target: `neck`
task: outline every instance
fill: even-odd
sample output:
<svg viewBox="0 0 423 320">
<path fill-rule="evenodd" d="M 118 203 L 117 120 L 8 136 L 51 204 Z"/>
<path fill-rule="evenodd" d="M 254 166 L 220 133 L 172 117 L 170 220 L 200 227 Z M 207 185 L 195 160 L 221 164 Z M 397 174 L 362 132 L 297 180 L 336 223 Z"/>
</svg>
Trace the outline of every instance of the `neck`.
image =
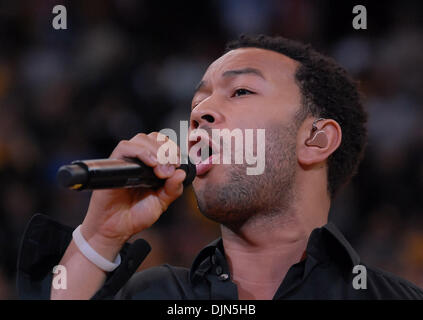
<svg viewBox="0 0 423 320">
<path fill-rule="evenodd" d="M 262 213 L 255 216 L 258 218 L 252 219 L 236 229 L 226 227 L 222 225 L 221 229 L 223 242 L 232 278 L 238 287 L 239 299 L 272 299 L 276 291 L 280 285 L 289 269 L 292 265 L 299 262 L 304 254 L 311 231 L 327 223 L 327 214 L 329 210 L 329 201 L 327 205 L 313 206 L 304 205 L 296 208 L 292 207 L 279 214 L 266 215 Z"/>
</svg>

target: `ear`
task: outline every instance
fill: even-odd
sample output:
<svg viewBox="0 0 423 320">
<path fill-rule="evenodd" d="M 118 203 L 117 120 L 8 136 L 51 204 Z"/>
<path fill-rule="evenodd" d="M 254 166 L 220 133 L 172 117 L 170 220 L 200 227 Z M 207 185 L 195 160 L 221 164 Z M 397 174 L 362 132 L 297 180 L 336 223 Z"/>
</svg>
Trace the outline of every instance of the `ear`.
<svg viewBox="0 0 423 320">
<path fill-rule="evenodd" d="M 297 140 L 297 153 L 298 161 L 301 166 L 311 166 L 326 161 L 331 154 L 338 148 L 342 140 L 342 131 L 340 126 L 334 119 L 324 119 L 317 122 L 316 123 L 317 130 L 314 132 L 312 131 L 314 118 L 307 118 L 299 129 Z M 322 140 L 326 139 L 327 143 L 321 144 L 310 144 L 311 138 L 315 137 L 316 133 L 319 135 Z"/>
</svg>

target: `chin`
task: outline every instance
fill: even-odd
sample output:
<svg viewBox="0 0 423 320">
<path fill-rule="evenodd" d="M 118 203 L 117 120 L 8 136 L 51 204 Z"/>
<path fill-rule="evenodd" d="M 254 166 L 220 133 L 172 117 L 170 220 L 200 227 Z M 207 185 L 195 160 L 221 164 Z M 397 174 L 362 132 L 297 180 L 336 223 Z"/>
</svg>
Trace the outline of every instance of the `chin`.
<svg viewBox="0 0 423 320">
<path fill-rule="evenodd" d="M 212 173 L 210 171 L 206 174 L 201 176 L 197 176 L 192 183 L 193 189 L 196 196 L 198 205 L 200 210 L 205 213 L 211 209 L 216 206 L 216 199 L 217 191 L 225 185 L 225 181 L 221 172 L 216 172 L 215 167 Z"/>
<path fill-rule="evenodd" d="M 224 196 L 225 189 L 232 189 L 229 182 L 224 173 L 214 171 L 216 172 L 210 172 L 203 176 L 196 177 L 193 182 L 193 189 L 196 196 L 197 204 L 200 211 L 205 217 L 215 222 L 225 225 L 237 224 L 239 219 L 244 215 L 240 212 L 233 207 L 233 199 L 229 199 Z"/>
<path fill-rule="evenodd" d="M 205 174 L 200 176 L 196 176 L 192 183 L 194 190 L 194 191 L 209 187 L 214 187 L 216 184 L 221 185 L 223 182 L 220 176 L 222 176 L 222 173 L 218 171 L 218 167 L 215 166 Z"/>
</svg>

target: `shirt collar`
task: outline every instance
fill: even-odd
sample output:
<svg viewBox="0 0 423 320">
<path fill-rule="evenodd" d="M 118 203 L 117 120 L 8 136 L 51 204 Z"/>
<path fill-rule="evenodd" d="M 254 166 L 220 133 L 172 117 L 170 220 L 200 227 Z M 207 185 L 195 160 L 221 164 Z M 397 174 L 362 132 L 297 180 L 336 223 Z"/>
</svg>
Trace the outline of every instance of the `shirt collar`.
<svg viewBox="0 0 423 320">
<path fill-rule="evenodd" d="M 193 262 L 190 271 L 190 275 L 189 275 L 191 282 L 193 282 L 200 278 L 202 278 L 207 271 L 211 268 L 212 264 L 212 257 L 214 256 L 219 243 L 223 246 L 222 238 L 220 237 L 215 240 L 202 249 L 196 257 Z"/>
<path fill-rule="evenodd" d="M 308 242 L 306 252 L 307 256 L 312 256 L 321 263 L 327 264 L 333 261 L 342 267 L 346 267 L 350 273 L 351 268 L 360 263 L 360 258 L 356 251 L 352 247 L 338 228 L 331 222 L 319 228 L 315 228 L 311 233 Z"/>
<path fill-rule="evenodd" d="M 356 251 L 355 251 L 351 245 L 346 239 L 339 229 L 331 222 L 328 222 L 323 228 L 323 229 L 328 232 L 326 233 L 332 236 L 334 241 L 332 241 L 334 245 L 338 244 L 341 248 L 341 252 L 345 253 L 347 257 L 348 256 L 351 267 L 352 266 L 358 265 L 360 262 L 360 258 Z"/>
<path fill-rule="evenodd" d="M 317 228 L 312 231 L 309 238 L 306 251 L 307 258 L 311 257 L 321 263 L 327 263 L 331 260 L 340 261 L 343 265 L 346 261 L 349 268 L 359 264 L 360 260 L 359 256 L 337 227 L 331 222 L 330 222 L 320 228 Z M 222 238 L 220 237 L 202 249 L 193 262 L 190 271 L 190 277 L 191 281 L 201 278 L 216 264 L 216 256 L 220 261 L 225 258 Z M 227 265 L 225 262 L 224 268 L 227 269 Z"/>
</svg>

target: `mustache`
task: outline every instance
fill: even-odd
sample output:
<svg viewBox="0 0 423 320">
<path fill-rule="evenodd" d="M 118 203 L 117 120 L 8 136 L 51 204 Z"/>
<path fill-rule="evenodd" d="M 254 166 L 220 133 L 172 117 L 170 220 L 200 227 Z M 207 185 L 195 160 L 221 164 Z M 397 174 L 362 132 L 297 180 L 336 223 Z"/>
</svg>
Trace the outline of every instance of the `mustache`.
<svg viewBox="0 0 423 320">
<path fill-rule="evenodd" d="M 192 128 L 188 134 L 188 140 L 189 148 L 196 143 L 202 139 L 198 137 L 197 140 L 190 140 L 191 134 L 197 130 L 201 131 L 205 131 L 209 140 L 212 140 L 212 129 L 211 127 L 207 125 L 204 125 L 193 129 Z"/>
<path fill-rule="evenodd" d="M 209 136 L 213 135 L 212 134 L 212 129 L 211 127 L 207 125 L 204 125 L 197 128 L 191 130 L 193 131 L 194 130 L 202 130 L 206 131 Z"/>
</svg>

